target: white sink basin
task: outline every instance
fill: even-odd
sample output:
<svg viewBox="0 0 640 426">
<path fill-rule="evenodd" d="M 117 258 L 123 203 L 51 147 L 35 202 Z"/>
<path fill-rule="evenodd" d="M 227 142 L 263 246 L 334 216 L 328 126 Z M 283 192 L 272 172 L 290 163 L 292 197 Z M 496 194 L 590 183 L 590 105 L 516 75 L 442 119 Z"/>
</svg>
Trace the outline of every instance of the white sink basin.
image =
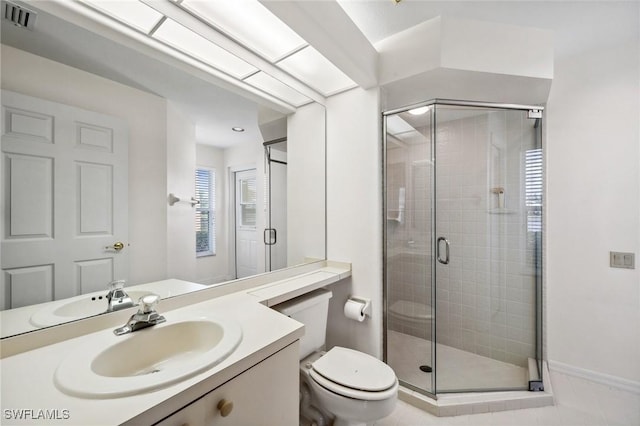
<svg viewBox="0 0 640 426">
<path fill-rule="evenodd" d="M 106 312 L 107 308 L 106 290 L 77 296 L 62 300 L 44 303 L 40 309 L 36 311 L 30 316 L 29 321 L 35 327 L 47 327 L 100 314 Z M 140 297 L 153 293 L 165 298 L 205 288 L 203 285 L 171 279 L 153 283 L 143 284 L 124 288 L 136 305 Z"/>
<path fill-rule="evenodd" d="M 30 317 L 30 321 L 34 326 L 41 327 L 51 326 L 78 319 L 100 314 L 105 312 L 107 308 L 107 301 L 105 293 L 100 293 L 90 294 L 71 298 L 48 304 L 43 308 L 37 311 Z M 127 293 L 132 299 L 137 304 L 139 298 L 152 293 L 151 291 L 128 291 Z"/>
<path fill-rule="evenodd" d="M 104 333 L 100 333 L 89 338 L 59 365 L 54 378 L 56 386 L 65 393 L 75 396 L 89 398 L 108 398 L 128 396 L 158 389 L 188 378 L 221 362 L 233 352 L 242 339 L 242 330 L 239 324 L 231 320 L 204 315 L 195 315 L 191 318 L 176 321 L 167 316 L 167 322 L 121 336 Z"/>
</svg>

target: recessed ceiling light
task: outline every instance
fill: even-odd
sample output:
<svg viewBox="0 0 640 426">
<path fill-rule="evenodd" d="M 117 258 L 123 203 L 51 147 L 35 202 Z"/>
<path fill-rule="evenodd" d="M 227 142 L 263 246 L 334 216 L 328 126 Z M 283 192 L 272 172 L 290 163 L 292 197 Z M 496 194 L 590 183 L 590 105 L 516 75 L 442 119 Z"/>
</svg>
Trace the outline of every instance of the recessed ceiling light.
<svg viewBox="0 0 640 426">
<path fill-rule="evenodd" d="M 245 130 L 244 128 L 240 127 L 232 127 L 232 130 L 235 132 L 244 132 Z"/>
<path fill-rule="evenodd" d="M 412 109 L 408 111 L 410 114 L 415 116 L 425 114 L 431 108 L 428 106 L 422 106 L 424 107 L 420 107 Z"/>
</svg>

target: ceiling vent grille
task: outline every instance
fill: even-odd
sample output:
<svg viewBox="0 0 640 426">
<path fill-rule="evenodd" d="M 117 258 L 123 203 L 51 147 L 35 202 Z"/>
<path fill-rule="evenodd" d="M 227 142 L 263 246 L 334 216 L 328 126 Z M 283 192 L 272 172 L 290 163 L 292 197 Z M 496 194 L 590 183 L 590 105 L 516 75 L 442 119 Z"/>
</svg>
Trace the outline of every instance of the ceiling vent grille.
<svg viewBox="0 0 640 426">
<path fill-rule="evenodd" d="M 19 27 L 23 27 L 32 30 L 34 27 L 37 15 L 35 12 L 20 6 L 14 4 L 9 2 L 2 2 L 2 6 L 3 18 L 9 21 L 15 25 Z"/>
</svg>

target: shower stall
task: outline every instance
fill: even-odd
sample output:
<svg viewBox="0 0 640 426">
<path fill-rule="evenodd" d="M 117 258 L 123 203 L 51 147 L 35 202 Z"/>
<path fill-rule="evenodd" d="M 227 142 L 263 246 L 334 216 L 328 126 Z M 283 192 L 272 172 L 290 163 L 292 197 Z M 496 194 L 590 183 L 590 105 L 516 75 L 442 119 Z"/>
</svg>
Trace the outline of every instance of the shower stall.
<svg viewBox="0 0 640 426">
<path fill-rule="evenodd" d="M 384 356 L 404 387 L 432 397 L 445 393 L 509 390 L 542 390 L 542 204 L 543 198 L 542 107 L 434 100 L 383 113 L 384 225 Z"/>
</svg>

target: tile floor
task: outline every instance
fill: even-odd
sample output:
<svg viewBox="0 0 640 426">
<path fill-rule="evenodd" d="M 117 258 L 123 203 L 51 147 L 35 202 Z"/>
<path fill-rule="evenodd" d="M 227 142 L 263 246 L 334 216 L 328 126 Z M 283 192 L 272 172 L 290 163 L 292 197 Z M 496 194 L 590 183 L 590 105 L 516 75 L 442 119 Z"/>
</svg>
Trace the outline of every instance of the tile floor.
<svg viewBox="0 0 640 426">
<path fill-rule="evenodd" d="M 396 408 L 392 414 L 376 423 L 376 426 L 411 426 L 434 425 L 462 425 L 475 426 L 494 425 L 523 426 L 640 426 L 640 395 L 616 389 L 571 376 L 552 372 L 551 377 L 556 400 L 556 406 L 450 417 L 436 417 L 399 400 Z"/>
</svg>

